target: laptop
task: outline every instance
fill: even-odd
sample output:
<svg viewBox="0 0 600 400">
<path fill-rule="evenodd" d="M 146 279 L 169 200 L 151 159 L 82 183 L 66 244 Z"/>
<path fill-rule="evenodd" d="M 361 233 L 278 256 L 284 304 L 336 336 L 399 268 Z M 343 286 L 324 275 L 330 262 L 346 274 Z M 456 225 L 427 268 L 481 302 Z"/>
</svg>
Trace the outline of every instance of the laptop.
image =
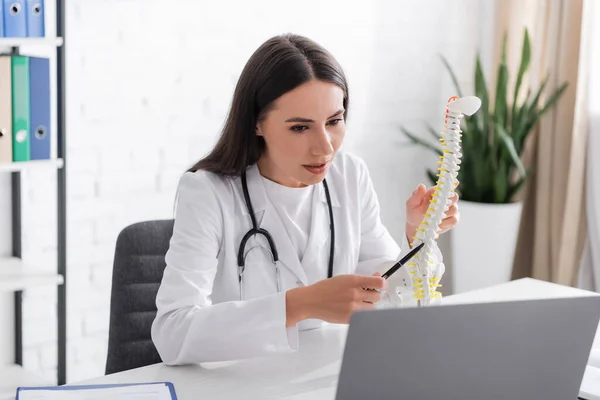
<svg viewBox="0 0 600 400">
<path fill-rule="evenodd" d="M 498 400 L 560 400 L 577 399 L 582 379 L 600 318 L 600 296 L 548 299 L 376 310 L 356 312 L 351 318 L 345 345 L 336 394 L 336 400 L 356 399 L 469 400 L 491 399 Z"/>
</svg>

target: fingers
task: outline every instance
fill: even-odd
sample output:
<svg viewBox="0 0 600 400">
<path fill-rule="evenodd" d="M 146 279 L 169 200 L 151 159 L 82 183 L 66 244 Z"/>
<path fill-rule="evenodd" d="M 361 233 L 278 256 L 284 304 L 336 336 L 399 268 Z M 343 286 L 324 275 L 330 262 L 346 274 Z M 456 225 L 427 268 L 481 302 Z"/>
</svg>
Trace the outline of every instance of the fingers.
<svg viewBox="0 0 600 400">
<path fill-rule="evenodd" d="M 362 293 L 359 294 L 361 302 L 373 303 L 376 303 L 380 301 L 381 297 L 381 293 L 378 291 L 374 290 L 370 289 L 372 290 L 361 290 Z"/>
<path fill-rule="evenodd" d="M 458 202 L 459 196 L 457 192 L 454 192 L 452 197 L 449 199 L 453 202 L 451 203 L 454 204 Z"/>
<path fill-rule="evenodd" d="M 413 208 L 419 206 L 421 203 L 423 198 L 423 194 L 426 190 L 426 188 L 424 184 L 420 184 L 411 194 L 411 196 L 407 199 L 406 203 L 409 208 Z"/>
<path fill-rule="evenodd" d="M 432 186 L 426 191 L 423 197 L 423 199 L 425 202 L 429 202 L 435 192 L 435 186 Z"/>
<path fill-rule="evenodd" d="M 379 290 L 387 288 L 387 280 L 379 276 L 363 276 L 357 275 L 357 280 L 356 284 L 361 288 L 370 289 L 375 289 Z"/>
<path fill-rule="evenodd" d="M 428 207 L 431 200 L 435 191 L 435 186 L 428 189 L 423 189 L 423 191 L 417 195 L 412 205 L 412 209 L 419 209 L 419 214 L 423 214 Z"/>
<path fill-rule="evenodd" d="M 414 206 L 420 205 L 431 200 L 432 196 L 435 192 L 435 186 L 428 188 L 423 184 L 420 184 L 412 193 L 407 202 L 409 205 Z M 459 197 L 458 193 L 454 192 L 451 198 L 452 204 L 454 204 L 458 201 Z M 454 185 L 456 188 L 458 185 L 458 181 Z"/>
<path fill-rule="evenodd" d="M 437 232 L 439 234 L 443 233 L 454 227 L 454 226 L 458 224 L 459 220 L 459 214 L 457 213 L 456 215 L 449 217 L 446 218 L 441 222 Z"/>
<path fill-rule="evenodd" d="M 363 302 L 361 303 L 356 305 L 355 310 L 374 310 L 375 308 L 375 303 Z"/>
<path fill-rule="evenodd" d="M 444 214 L 448 217 L 450 217 L 454 216 L 458 214 L 458 206 L 457 204 L 453 204 L 448 207 L 448 211 L 447 209 Z"/>
<path fill-rule="evenodd" d="M 443 220 L 442 221 L 440 224 L 440 229 L 446 230 L 452 227 L 458 223 L 458 215 L 453 215 L 455 216 L 448 217 Z"/>
</svg>

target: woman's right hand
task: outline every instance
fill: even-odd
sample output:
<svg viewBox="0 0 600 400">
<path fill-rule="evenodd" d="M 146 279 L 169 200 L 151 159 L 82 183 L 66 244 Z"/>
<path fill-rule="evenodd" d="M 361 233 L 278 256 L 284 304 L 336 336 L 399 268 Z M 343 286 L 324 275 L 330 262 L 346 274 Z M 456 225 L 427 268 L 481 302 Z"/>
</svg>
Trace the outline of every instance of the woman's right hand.
<svg viewBox="0 0 600 400">
<path fill-rule="evenodd" d="M 332 323 L 348 323 L 353 312 L 359 310 L 367 310 L 374 309 L 375 305 L 381 298 L 380 290 L 385 289 L 387 285 L 387 281 L 376 274 L 372 276 L 367 276 L 352 274 L 345 274 L 323 280 L 309 286 L 292 289 L 287 292 L 287 326 L 292 326 L 304 319 L 311 318 L 320 319 Z"/>
</svg>

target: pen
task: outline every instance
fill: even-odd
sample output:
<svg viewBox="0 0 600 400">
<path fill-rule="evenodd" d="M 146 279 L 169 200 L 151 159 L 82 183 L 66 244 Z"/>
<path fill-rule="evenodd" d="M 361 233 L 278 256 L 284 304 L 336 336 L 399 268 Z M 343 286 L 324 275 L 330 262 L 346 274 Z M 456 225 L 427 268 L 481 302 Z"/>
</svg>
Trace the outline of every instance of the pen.
<svg viewBox="0 0 600 400">
<path fill-rule="evenodd" d="M 392 275 L 411 259 L 424 245 L 425 243 L 423 242 L 410 251 L 410 252 L 399 261 L 392 266 L 389 270 L 385 272 L 382 276 L 385 279 L 389 278 Z"/>
</svg>

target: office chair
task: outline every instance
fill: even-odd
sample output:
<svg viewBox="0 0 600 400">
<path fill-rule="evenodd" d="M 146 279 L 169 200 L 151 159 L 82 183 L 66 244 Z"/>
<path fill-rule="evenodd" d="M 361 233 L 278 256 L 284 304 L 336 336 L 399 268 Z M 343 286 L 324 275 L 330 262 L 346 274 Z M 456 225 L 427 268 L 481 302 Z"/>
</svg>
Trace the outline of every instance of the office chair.
<svg viewBox="0 0 600 400">
<path fill-rule="evenodd" d="M 157 311 L 155 300 L 165 267 L 165 257 L 173 230 L 173 220 L 146 221 L 133 224 L 123 229 L 117 238 L 112 279 L 108 350 L 105 374 L 110 374 L 162 362 L 151 338 L 151 326 Z"/>
</svg>

